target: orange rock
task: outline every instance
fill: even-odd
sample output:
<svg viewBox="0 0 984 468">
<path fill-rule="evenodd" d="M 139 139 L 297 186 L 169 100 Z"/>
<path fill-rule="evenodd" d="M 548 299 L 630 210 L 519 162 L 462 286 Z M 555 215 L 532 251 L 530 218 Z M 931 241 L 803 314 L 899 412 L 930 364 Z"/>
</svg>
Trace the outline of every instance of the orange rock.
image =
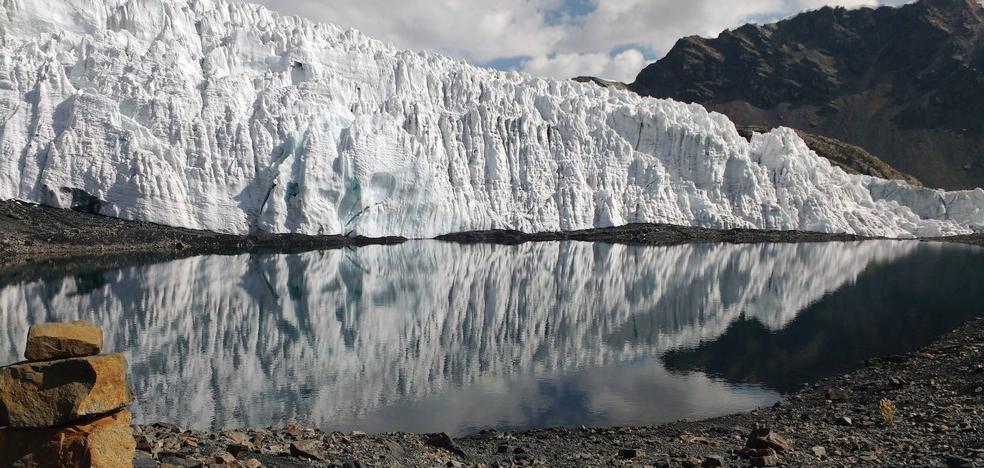
<svg viewBox="0 0 984 468">
<path fill-rule="evenodd" d="M 132 414 L 125 409 L 83 424 L 76 424 L 59 428 L 41 429 L 0 429 L 0 466 L 21 468 L 52 467 L 105 468 L 132 467 L 135 454 L 135 443 L 132 433 L 131 424 Z"/>
<path fill-rule="evenodd" d="M 47 323 L 32 325 L 29 330 L 25 354 L 25 358 L 31 361 L 41 361 L 77 357 L 83 357 L 96 355 L 103 351 L 103 336 L 100 328 L 88 322 L 82 321 L 68 323 Z"/>
<path fill-rule="evenodd" d="M 70 423 L 84 418 L 108 413 L 126 406 L 132 399 L 132 394 L 126 380 L 126 359 L 120 354 L 103 355 L 54 361 L 19 364 L 0 368 L 0 427 L 7 426 L 15 428 L 42 428 Z"/>
</svg>

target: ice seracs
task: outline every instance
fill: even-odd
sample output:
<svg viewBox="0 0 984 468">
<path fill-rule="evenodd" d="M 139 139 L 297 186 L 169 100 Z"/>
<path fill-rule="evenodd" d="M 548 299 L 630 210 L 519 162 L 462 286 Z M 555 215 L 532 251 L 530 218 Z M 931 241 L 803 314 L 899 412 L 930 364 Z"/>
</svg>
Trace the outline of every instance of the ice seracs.
<svg viewBox="0 0 984 468">
<path fill-rule="evenodd" d="M 0 197 L 78 208 L 113 216 L 230 233 L 279 232 L 426 237 L 452 232 L 498 228 L 537 232 L 655 222 L 722 228 L 737 227 L 853 233 L 897 237 L 966 233 L 984 227 L 984 190 L 948 193 L 844 173 L 812 153 L 792 131 L 780 129 L 745 142 L 725 116 L 709 113 L 699 106 L 638 97 L 626 92 L 483 69 L 434 54 L 402 51 L 349 30 L 274 13 L 255 5 L 213 0 L 0 0 Z"/>
</svg>

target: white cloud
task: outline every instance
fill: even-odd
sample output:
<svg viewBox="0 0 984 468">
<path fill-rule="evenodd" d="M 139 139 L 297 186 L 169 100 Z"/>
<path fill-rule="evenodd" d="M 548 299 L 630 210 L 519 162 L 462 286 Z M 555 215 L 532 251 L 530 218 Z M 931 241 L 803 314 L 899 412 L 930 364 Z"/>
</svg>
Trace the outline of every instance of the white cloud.
<svg viewBox="0 0 984 468">
<path fill-rule="evenodd" d="M 546 55 L 537 56 L 525 62 L 523 66 L 523 71 L 538 75 L 564 79 L 580 76 L 595 76 L 618 81 L 631 82 L 648 61 L 642 52 L 636 49 L 628 49 L 612 57 L 609 53 L 577 53 Z"/>
<path fill-rule="evenodd" d="M 561 24 L 547 24 L 547 12 L 562 8 L 563 0 L 498 0 L 494 2 L 473 0 L 252 0 L 279 11 L 304 16 L 317 21 L 326 21 L 345 27 L 353 27 L 371 36 L 408 49 L 437 51 L 478 63 L 484 63 L 502 57 L 547 55 L 568 34 L 567 27 Z"/>
<path fill-rule="evenodd" d="M 912 0 L 749 0 L 735 1 L 713 0 L 588 0 L 595 10 L 580 16 L 569 15 L 563 0 L 373 0 L 253 0 L 282 12 L 359 29 L 369 35 L 408 49 L 437 51 L 480 64 L 508 58 L 529 57 L 526 61 L 511 60 L 526 72 L 561 78 L 590 75 L 630 82 L 646 63 L 666 53 L 680 37 L 691 35 L 715 36 L 720 32 L 747 22 L 773 20 L 826 5 L 856 7 L 906 3 Z"/>
</svg>

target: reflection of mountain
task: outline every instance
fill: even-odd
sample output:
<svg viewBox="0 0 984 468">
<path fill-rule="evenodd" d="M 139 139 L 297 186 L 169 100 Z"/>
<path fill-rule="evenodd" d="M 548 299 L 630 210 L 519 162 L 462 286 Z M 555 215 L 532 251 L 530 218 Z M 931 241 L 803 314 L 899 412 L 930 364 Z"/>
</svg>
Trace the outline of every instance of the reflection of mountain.
<svg viewBox="0 0 984 468">
<path fill-rule="evenodd" d="M 417 402 L 475 387 L 501 385 L 510 380 L 564 374 L 656 356 L 665 351 L 717 338 L 739 317 L 754 318 L 772 330 L 781 329 L 813 302 L 855 280 L 869 266 L 902 258 L 924 243 L 887 242 L 759 245 L 689 245 L 655 248 L 579 243 L 548 243 L 501 246 L 412 242 L 403 245 L 289 255 L 210 256 L 4 287 L 0 292 L 0 335 L 6 344 L 0 355 L 4 361 L 15 361 L 30 322 L 85 318 L 107 330 L 107 347 L 128 352 L 142 420 L 175 420 L 192 426 L 262 425 L 290 419 L 325 425 L 359 418 L 402 402 Z"/>
<path fill-rule="evenodd" d="M 684 371 L 699 370 L 732 382 L 760 384 L 785 392 L 792 390 L 815 375 L 831 375 L 848 371 L 859 362 L 872 356 L 890 355 L 919 349 L 969 319 L 983 314 L 984 292 L 980 281 L 984 273 L 984 250 L 973 247 L 925 246 L 923 250 L 939 250 L 932 255 L 909 255 L 888 265 L 879 265 L 860 277 L 854 287 L 841 289 L 805 309 L 781 331 L 771 331 L 752 320 L 736 320 L 721 337 L 691 350 L 674 350 L 664 355 L 663 360 L 668 369 Z"/>
</svg>

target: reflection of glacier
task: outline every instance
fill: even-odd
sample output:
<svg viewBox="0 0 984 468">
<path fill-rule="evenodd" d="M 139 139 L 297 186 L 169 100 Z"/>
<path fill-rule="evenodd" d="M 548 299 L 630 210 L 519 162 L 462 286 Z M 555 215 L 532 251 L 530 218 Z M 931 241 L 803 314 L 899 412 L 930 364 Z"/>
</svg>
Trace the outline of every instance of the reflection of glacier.
<svg viewBox="0 0 984 468">
<path fill-rule="evenodd" d="M 889 242 L 758 245 L 688 245 L 668 247 L 634 247 L 581 243 L 546 243 L 515 246 L 464 246 L 432 242 L 288 255 L 210 256 L 5 287 L 0 294 L 4 362 L 16 359 L 30 323 L 85 318 L 105 328 L 108 349 L 125 350 L 130 359 L 141 420 L 178 420 L 190 426 L 260 425 L 295 419 L 326 425 L 342 420 L 354 420 L 398 402 L 418 401 L 476 385 L 495 385 L 511 379 L 557 375 L 655 356 L 663 351 L 717 337 L 742 313 L 778 330 L 806 306 L 856 278 L 867 266 L 911 253 L 919 243 Z"/>
</svg>

